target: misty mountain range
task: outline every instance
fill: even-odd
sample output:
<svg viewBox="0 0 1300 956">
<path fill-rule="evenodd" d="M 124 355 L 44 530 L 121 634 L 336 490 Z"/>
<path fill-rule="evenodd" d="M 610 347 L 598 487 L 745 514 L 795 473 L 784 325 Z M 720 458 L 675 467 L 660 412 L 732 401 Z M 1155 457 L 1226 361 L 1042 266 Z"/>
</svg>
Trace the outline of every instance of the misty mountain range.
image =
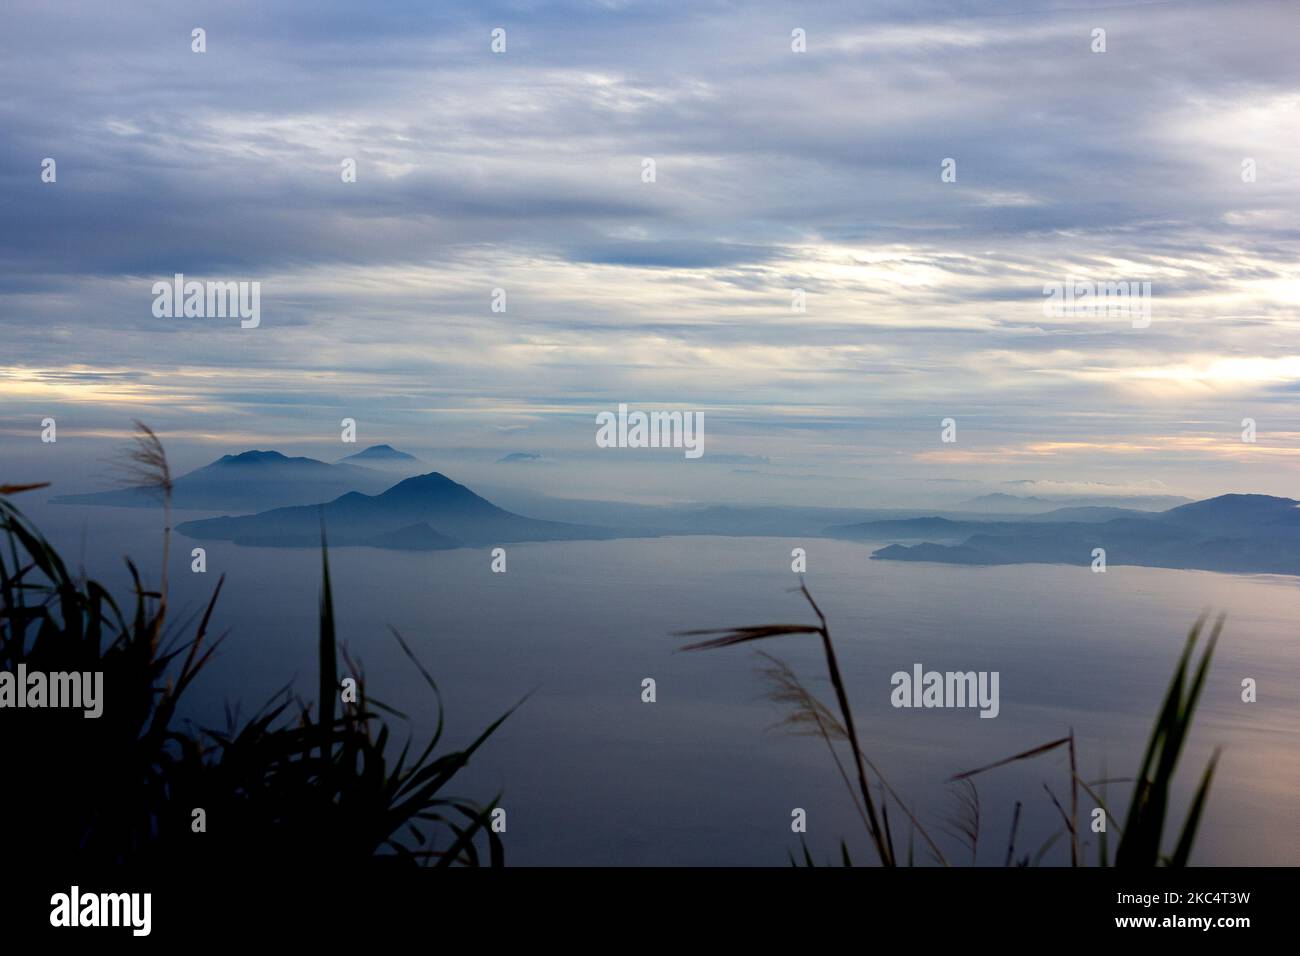
<svg viewBox="0 0 1300 956">
<path fill-rule="evenodd" d="M 340 460 L 340 464 L 349 463 L 365 466 L 388 468 L 404 468 L 420 464 L 420 459 L 408 453 L 400 451 L 387 444 L 382 444 L 369 447 L 358 453 L 346 457 Z"/>
<path fill-rule="evenodd" d="M 1035 496 L 1023 496 L 999 492 L 980 496 L 958 505 L 959 511 L 1006 514 L 1030 514 L 1066 508 L 1121 508 L 1145 511 L 1161 511 L 1190 502 L 1189 498 L 1169 495 L 1136 495 L 1046 498 Z"/>
<path fill-rule="evenodd" d="M 1300 574 L 1300 501 L 1263 495 L 1229 494 L 1157 512 L 1105 517 L 1106 509 L 1091 515 L 1105 520 L 1077 520 L 1079 508 L 1018 521 L 966 521 L 932 518 L 868 522 L 826 529 L 829 536 L 862 540 L 921 540 L 916 544 L 893 543 L 872 553 L 874 559 L 976 565 L 1054 563 L 1091 566 L 1096 548 L 1104 549 L 1107 565 L 1130 565 L 1243 573 Z"/>
<path fill-rule="evenodd" d="M 966 502 L 967 510 L 923 514 L 915 511 L 761 506 L 658 506 L 556 499 L 520 492 L 502 492 L 519 507 L 549 515 L 546 519 L 530 517 L 497 505 L 436 471 L 395 481 L 393 471 L 420 468 L 419 459 L 386 445 L 376 445 L 333 464 L 264 450 L 225 456 L 174 481 L 173 505 L 178 508 L 245 513 L 183 522 L 177 530 L 188 537 L 264 547 L 318 547 L 323 517 L 331 545 L 424 551 L 524 542 L 681 535 L 820 537 L 890 543 L 872 553 L 873 559 L 975 565 L 1030 563 L 1092 564 L 1094 548 L 1105 548 L 1107 564 L 1300 575 L 1300 503 L 1290 498 L 1232 494 L 1153 511 L 1140 508 L 1173 500 L 1163 496 L 1122 499 L 1048 499 L 996 494 Z M 157 495 L 147 489 L 129 488 L 105 492 L 54 497 L 56 503 L 141 507 L 158 505 Z M 1122 500 L 1140 507 L 1118 507 L 1106 501 Z M 390 469 L 387 473 L 357 462 Z"/>
<path fill-rule="evenodd" d="M 178 509 L 247 511 L 293 504 L 309 504 L 327 500 L 349 491 L 378 492 L 392 485 L 392 475 L 345 462 L 331 464 L 307 457 L 288 457 L 278 452 L 254 450 L 226 456 L 174 480 L 172 503 Z M 137 507 L 156 507 L 160 501 L 155 490 L 147 488 L 122 488 L 102 492 L 57 496 L 51 499 L 52 503 Z M 364 452 L 352 459 L 363 459 Z"/>
<path fill-rule="evenodd" d="M 517 542 L 615 538 L 626 535 L 615 529 L 533 519 L 502 509 L 438 472 L 404 479 L 377 496 L 352 491 L 324 504 L 275 509 L 244 517 L 222 517 L 185 522 L 177 531 L 192 538 L 229 540 L 245 546 L 290 547 L 318 547 L 324 526 L 332 546 L 364 546 L 403 550 L 436 550 Z"/>
</svg>

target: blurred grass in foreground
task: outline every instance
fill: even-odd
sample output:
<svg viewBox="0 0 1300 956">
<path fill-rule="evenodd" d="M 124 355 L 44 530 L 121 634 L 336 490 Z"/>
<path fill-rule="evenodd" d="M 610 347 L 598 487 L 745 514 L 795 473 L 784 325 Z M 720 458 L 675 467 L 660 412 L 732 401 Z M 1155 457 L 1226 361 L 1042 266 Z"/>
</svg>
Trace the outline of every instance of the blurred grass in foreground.
<svg viewBox="0 0 1300 956">
<path fill-rule="evenodd" d="M 100 583 L 71 573 L 58 553 L 9 499 L 43 485 L 0 486 L 0 671 L 103 672 L 103 714 L 87 720 L 80 709 L 0 709 L 5 779 L 0 791 L 0 819 L 8 821 L 5 848 L 8 859 L 77 863 L 165 862 L 245 865 L 263 860 L 333 866 L 365 860 L 437 866 L 503 864 L 504 848 L 490 820 L 499 796 L 485 804 L 445 793 L 457 774 L 514 708 L 486 728 L 466 748 L 435 753 L 444 732 L 443 710 L 436 683 L 396 631 L 392 634 L 429 686 L 439 713 L 433 736 L 414 754 L 409 737 L 390 763 L 391 718 L 408 719 L 366 693 L 364 675 L 337 645 L 328 557 L 323 528 L 319 655 L 320 681 L 315 712 L 286 686 L 247 722 L 238 722 L 227 706 L 227 725 L 223 730 L 180 725 L 176 708 L 222 641 L 209 639 L 209 628 L 225 577 L 220 579 L 202 616 L 175 627 L 168 619 L 166 586 L 149 591 L 131 560 L 132 600 L 125 610 Z M 169 526 L 171 481 L 160 441 L 138 422 L 138 439 L 127 457 L 135 484 L 158 490 Z M 339 656 L 356 684 L 354 700 L 340 699 Z M 206 832 L 194 832 L 194 809 L 205 811 Z M 171 529 L 164 527 L 164 555 Z"/>
<path fill-rule="evenodd" d="M 958 810 L 947 829 L 968 847 L 973 865 L 980 837 L 981 809 L 973 778 L 996 768 L 1066 748 L 1069 758 L 1069 811 L 1045 783 L 1044 788 L 1063 823 L 1033 855 L 1017 856 L 1015 843 L 1022 802 L 1015 804 L 1005 865 L 1035 866 L 1060 837 L 1069 838 L 1071 866 L 1085 865 L 1078 816 L 1079 790 L 1086 792 L 1105 813 L 1107 830 L 1098 834 L 1097 866 L 1110 866 L 1107 833 L 1112 826 L 1120 835 L 1113 864 L 1128 867 L 1185 866 L 1189 860 L 1219 755 L 1217 749 L 1207 765 L 1172 850 L 1165 854 L 1160 848 L 1169 812 L 1170 789 L 1224 621 L 1223 615 L 1214 622 L 1195 662 L 1193 656 L 1207 626 L 1205 614 L 1193 624 L 1152 730 L 1139 773 L 1134 780 L 1086 781 L 1078 775 L 1074 733 L 1049 741 L 986 766 L 954 775 L 949 781 L 957 785 Z M 780 624 L 685 631 L 680 636 L 710 637 L 684 646 L 684 650 L 714 649 L 786 635 L 810 635 L 819 638 L 838 708 L 834 711 L 811 693 L 787 664 L 761 651 L 770 699 L 787 709 L 783 724 L 792 731 L 822 738 L 859 814 L 876 862 L 888 867 L 900 865 L 889 813 L 891 802 L 910 824 L 905 864 L 915 863 L 915 837 L 919 836 L 936 863 L 951 865 L 936 841 L 862 749 L 826 619 L 804 584 L 799 589 L 818 619 L 818 624 Z M 1134 782 L 1134 790 L 1122 830 L 1096 787 L 1108 782 Z M 840 864 L 853 865 L 847 842 L 840 840 Z M 839 753 L 846 745 L 852 759 L 852 780 Z M 806 843 L 801 839 L 802 864 L 816 865 Z M 791 864 L 800 863 L 791 852 Z"/>
</svg>

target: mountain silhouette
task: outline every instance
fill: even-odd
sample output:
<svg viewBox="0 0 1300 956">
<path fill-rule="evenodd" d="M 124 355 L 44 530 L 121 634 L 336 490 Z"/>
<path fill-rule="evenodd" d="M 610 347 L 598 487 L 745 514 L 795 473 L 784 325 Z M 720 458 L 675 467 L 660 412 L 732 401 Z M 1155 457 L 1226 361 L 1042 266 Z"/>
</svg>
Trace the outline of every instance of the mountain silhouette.
<svg viewBox="0 0 1300 956">
<path fill-rule="evenodd" d="M 1253 535 L 1300 535 L 1300 503 L 1293 499 L 1255 494 L 1228 494 L 1174 508 L 1162 514 L 1162 519 L 1179 525 L 1231 536 L 1245 529 L 1250 529 Z"/>
<path fill-rule="evenodd" d="M 359 465 L 390 465 L 418 463 L 419 459 L 412 455 L 398 450 L 387 444 L 380 444 L 371 446 L 358 453 L 342 458 L 339 463 L 351 463 Z"/>
<path fill-rule="evenodd" d="M 172 505 L 179 509 L 234 511 L 251 511 L 323 500 L 351 490 L 380 491 L 393 480 L 388 475 L 351 464 L 332 464 L 306 457 L 288 457 L 276 451 L 251 450 L 238 454 L 226 455 L 209 464 L 174 480 Z M 94 493 L 57 496 L 51 499 L 52 503 L 136 507 L 155 507 L 161 502 L 153 489 L 134 487 Z"/>
<path fill-rule="evenodd" d="M 960 511 L 1017 515 L 1039 514 L 1065 508 L 1118 508 L 1143 511 L 1162 511 L 1189 502 L 1186 498 L 1169 495 L 1132 495 L 1043 497 L 1014 495 L 1000 492 L 980 496 L 961 503 L 958 507 Z"/>
<path fill-rule="evenodd" d="M 624 534 L 612 529 L 533 519 L 505 511 L 437 471 L 402 480 L 377 496 L 352 491 L 323 504 L 275 509 L 244 517 L 223 517 L 184 522 L 176 530 L 191 538 L 229 540 L 246 546 L 319 547 L 322 519 L 331 545 L 387 547 L 408 550 L 433 550 L 465 546 L 493 545 L 512 542 L 618 538 Z"/>
<path fill-rule="evenodd" d="M 1097 547 L 1105 550 L 1107 564 L 1250 573 L 1300 574 L 1300 501 L 1263 495 L 1229 494 L 1176 507 L 1160 513 L 1140 513 L 1091 522 L 1038 520 L 1006 521 L 946 521 L 937 518 L 868 522 L 826 529 L 829 536 L 895 542 L 872 553 L 874 559 L 985 565 L 1035 563 L 1092 564 Z M 909 546 L 898 541 L 929 539 Z"/>
</svg>

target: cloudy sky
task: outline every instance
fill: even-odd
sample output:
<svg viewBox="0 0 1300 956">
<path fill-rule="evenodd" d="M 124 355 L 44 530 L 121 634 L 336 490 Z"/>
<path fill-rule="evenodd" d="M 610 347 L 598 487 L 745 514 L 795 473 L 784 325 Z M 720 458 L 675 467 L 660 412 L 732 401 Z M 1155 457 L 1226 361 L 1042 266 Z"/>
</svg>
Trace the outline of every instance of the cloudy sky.
<svg viewBox="0 0 1300 956">
<path fill-rule="evenodd" d="M 634 490 L 650 500 L 720 495 L 868 504 L 961 490 L 1091 490 L 1202 495 L 1238 490 L 1294 494 L 1300 463 L 1300 57 L 1300 8 L 1287 2 L 641 3 L 70 2 L 10 0 L 0 12 L 0 458 L 32 447 L 44 415 L 57 417 L 61 441 L 113 439 L 139 416 L 198 461 L 256 445 L 338 458 L 339 419 L 357 418 L 362 443 L 385 441 L 429 454 L 536 452 L 557 465 L 526 480 L 618 498 L 607 475 L 584 465 L 634 453 L 594 448 L 594 414 L 622 403 L 705 413 L 706 458 L 642 451 Z M 237 320 L 155 318 L 151 285 L 180 271 L 189 279 L 261 282 L 261 327 L 242 330 Z M 1043 285 L 1071 278 L 1152 283 L 1149 327 L 1116 316 L 1044 315 Z M 957 443 L 940 443 L 942 418 L 957 420 Z M 43 158 L 57 160 L 57 182 L 41 182 Z M 206 30 L 206 53 L 191 52 L 193 28 Z M 491 311 L 493 288 L 507 290 L 506 312 Z M 1257 442 L 1241 441 L 1245 417 L 1257 421 Z M 491 51 L 492 29 L 505 29 L 506 52 Z M 792 289 L 806 290 L 806 312 L 792 310 Z M 806 31 L 806 53 L 791 50 L 794 29 Z M 356 182 L 340 176 L 344 159 L 356 160 Z M 943 160 L 955 159 L 956 181 L 942 181 Z"/>
</svg>

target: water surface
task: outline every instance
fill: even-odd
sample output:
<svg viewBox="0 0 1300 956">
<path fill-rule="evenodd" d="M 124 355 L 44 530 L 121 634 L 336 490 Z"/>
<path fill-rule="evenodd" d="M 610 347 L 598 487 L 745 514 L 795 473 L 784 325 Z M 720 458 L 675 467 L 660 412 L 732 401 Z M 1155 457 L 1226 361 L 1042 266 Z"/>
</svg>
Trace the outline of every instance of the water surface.
<svg viewBox="0 0 1300 956">
<path fill-rule="evenodd" d="M 500 790 L 508 821 L 507 860 L 514 864 L 783 864 L 799 841 L 789 827 L 793 808 L 807 811 L 809 846 L 829 861 L 843 835 L 857 858 L 871 858 L 858 820 L 824 744 L 771 729 L 783 715 L 767 698 L 753 646 L 684 654 L 671 632 L 689 628 L 813 620 L 794 587 L 790 549 L 808 549 L 807 582 L 829 618 L 867 752 L 956 862 L 971 853 L 945 831 L 958 807 L 946 778 L 1075 730 L 1082 772 L 1090 778 L 1131 776 L 1190 623 L 1207 607 L 1230 614 L 1187 752 L 1174 805 L 1183 809 L 1214 746 L 1224 750 L 1193 862 L 1204 864 L 1296 864 L 1300 859 L 1300 665 L 1297 649 L 1300 585 L 1295 579 L 1112 566 L 1104 575 L 1083 568 L 1035 565 L 982 568 L 870 561 L 874 544 L 812 539 L 678 537 L 508 546 L 508 572 L 492 574 L 487 549 L 415 554 L 344 548 L 331 553 L 340 635 L 364 668 L 371 694 L 411 715 L 417 739 L 433 726 L 432 696 L 387 631 L 397 627 L 434 674 L 444 692 L 450 739 L 460 744 L 525 695 L 532 694 L 457 782 L 459 793 L 487 798 Z M 174 604 L 197 613 L 219 574 L 228 576 L 215 620 L 227 641 L 197 686 L 190 716 L 218 724 L 227 699 L 249 713 L 292 678 L 305 696 L 314 693 L 320 554 L 306 550 L 246 548 L 206 541 L 208 574 L 191 574 L 188 538 L 173 543 Z M 27 503 L 71 559 L 120 585 L 120 555 L 130 553 L 157 579 L 158 514 L 147 511 Z M 979 780 L 982 864 L 1003 862 L 1014 803 L 1024 801 L 1017 855 L 1035 851 L 1060 821 L 1042 784 L 1067 800 L 1067 761 L 1060 754 L 991 773 Z M 937 670 L 1000 672 L 1000 716 L 981 720 L 974 710 L 909 710 L 890 707 L 890 675 L 918 663 Z M 788 636 L 761 645 L 792 664 L 829 703 L 834 701 L 815 642 Z M 1259 702 L 1241 702 L 1241 679 L 1258 681 Z M 643 678 L 656 680 L 657 702 L 641 702 Z M 1121 783 L 1108 788 L 1116 806 L 1126 806 L 1127 790 Z M 1066 861 L 1063 840 L 1047 852 L 1046 863 Z M 907 825 L 895 817 L 896 836 L 905 844 Z M 1081 817 L 1094 804 L 1081 795 Z"/>
</svg>

